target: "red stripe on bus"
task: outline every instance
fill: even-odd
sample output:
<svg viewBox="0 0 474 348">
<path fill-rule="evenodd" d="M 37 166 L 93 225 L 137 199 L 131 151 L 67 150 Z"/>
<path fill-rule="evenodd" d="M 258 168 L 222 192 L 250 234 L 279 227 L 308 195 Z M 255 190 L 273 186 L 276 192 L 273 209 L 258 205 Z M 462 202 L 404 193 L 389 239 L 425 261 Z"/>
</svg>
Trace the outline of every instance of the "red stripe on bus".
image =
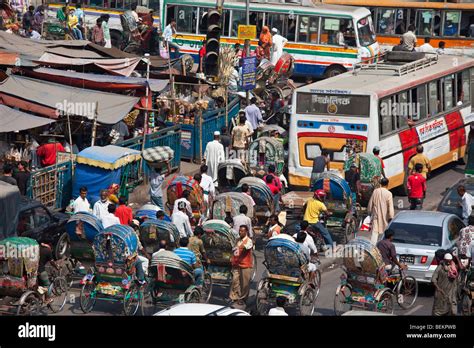
<svg viewBox="0 0 474 348">
<path fill-rule="evenodd" d="M 338 134 L 326 132 L 302 132 L 297 134 L 299 139 L 299 137 L 323 137 L 340 138 L 353 139 L 367 141 L 367 137 L 358 135 L 348 134 Z"/>
<path fill-rule="evenodd" d="M 454 111 L 454 112 L 447 114 L 445 117 L 446 124 L 449 132 L 450 146 L 451 151 L 458 149 L 466 144 L 466 137 L 464 125 L 464 122 L 461 115 L 459 111 Z"/>
<path fill-rule="evenodd" d="M 415 126 L 399 133 L 399 135 L 404 161 L 404 166 L 407 166 L 410 159 L 416 152 L 416 146 L 419 142 L 419 138 Z M 408 148 L 410 150 L 404 150 Z"/>
</svg>

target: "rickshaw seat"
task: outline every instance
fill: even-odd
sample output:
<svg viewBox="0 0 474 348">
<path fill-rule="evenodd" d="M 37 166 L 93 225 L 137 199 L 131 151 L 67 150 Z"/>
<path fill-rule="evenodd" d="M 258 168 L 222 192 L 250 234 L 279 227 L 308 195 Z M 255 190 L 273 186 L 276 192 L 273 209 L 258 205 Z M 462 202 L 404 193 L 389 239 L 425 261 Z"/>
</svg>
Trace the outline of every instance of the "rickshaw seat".
<svg viewBox="0 0 474 348">
<path fill-rule="evenodd" d="M 287 276 L 274 274 L 270 274 L 269 273 L 268 278 L 272 279 L 288 281 L 293 282 L 301 283 L 301 282 L 299 278 Z"/>
</svg>

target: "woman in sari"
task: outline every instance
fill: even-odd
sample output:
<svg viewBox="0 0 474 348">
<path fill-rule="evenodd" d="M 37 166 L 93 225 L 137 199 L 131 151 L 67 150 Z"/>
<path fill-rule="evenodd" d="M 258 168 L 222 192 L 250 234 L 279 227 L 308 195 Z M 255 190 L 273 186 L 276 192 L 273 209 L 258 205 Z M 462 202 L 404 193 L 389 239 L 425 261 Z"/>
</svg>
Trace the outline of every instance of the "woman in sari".
<svg viewBox="0 0 474 348">
<path fill-rule="evenodd" d="M 264 51 L 264 57 L 269 60 L 270 58 L 270 52 L 272 45 L 272 36 L 268 27 L 269 26 L 263 26 L 262 31 L 259 38 L 260 44 Z"/>
</svg>

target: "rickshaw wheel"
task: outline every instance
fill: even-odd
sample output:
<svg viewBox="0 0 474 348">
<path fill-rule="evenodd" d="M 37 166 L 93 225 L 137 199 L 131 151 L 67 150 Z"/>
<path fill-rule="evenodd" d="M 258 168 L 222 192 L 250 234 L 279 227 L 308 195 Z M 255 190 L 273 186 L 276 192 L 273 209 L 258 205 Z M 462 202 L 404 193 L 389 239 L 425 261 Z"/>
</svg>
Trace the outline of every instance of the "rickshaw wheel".
<svg viewBox="0 0 474 348">
<path fill-rule="evenodd" d="M 81 310 L 85 313 L 89 313 L 93 308 L 95 304 L 96 300 L 95 287 L 95 283 L 93 282 L 86 282 L 81 289 L 80 298 L 80 304 Z"/>
<path fill-rule="evenodd" d="M 317 297 L 317 290 L 309 285 L 307 285 L 306 288 L 300 298 L 299 305 L 299 311 L 301 316 L 312 316 L 314 312 L 315 308 L 315 304 Z"/>
<path fill-rule="evenodd" d="M 67 233 L 63 233 L 59 239 L 56 245 L 54 250 L 56 259 L 59 260 L 65 257 L 69 257 L 70 255 L 70 241 L 69 237 Z"/>
<path fill-rule="evenodd" d="M 125 315 L 130 316 L 134 316 L 137 312 L 139 308 L 141 301 L 141 292 L 139 287 L 134 284 L 132 284 L 130 288 L 125 292 L 123 302 Z"/>
<path fill-rule="evenodd" d="M 40 314 L 41 304 L 40 305 L 40 300 L 36 294 L 32 292 L 26 295 L 25 293 L 22 297 L 25 296 L 23 300 L 20 298 L 19 302 L 23 304 L 18 306 L 16 315 L 21 316 L 21 315 L 30 316 L 35 316 Z"/>
<path fill-rule="evenodd" d="M 384 290 L 377 305 L 377 311 L 382 313 L 393 314 L 394 308 L 394 296 L 391 290 Z"/>
<path fill-rule="evenodd" d="M 321 284 L 321 273 L 319 269 L 315 272 L 315 284 L 314 284 L 316 291 L 316 299 L 319 296 Z"/>
<path fill-rule="evenodd" d="M 344 241 L 346 245 L 352 238 L 351 238 L 355 233 L 356 227 L 356 223 L 355 219 L 352 219 L 350 223 L 346 223 L 345 228 Z"/>
<path fill-rule="evenodd" d="M 345 312 L 351 310 L 352 306 L 351 305 L 347 303 L 348 298 L 350 298 L 352 294 L 352 291 L 349 285 L 341 285 L 337 288 L 334 301 L 334 311 L 336 316 L 340 316 L 341 315 Z M 344 308 L 347 306 L 349 308 Z"/>
<path fill-rule="evenodd" d="M 186 293 L 185 298 L 185 302 L 188 303 L 199 303 L 201 298 L 201 294 L 199 290 L 197 288 L 193 288 L 189 293 Z"/>
<path fill-rule="evenodd" d="M 53 281 L 48 290 L 49 296 L 54 300 L 48 306 L 50 310 L 54 313 L 58 313 L 63 309 L 65 305 L 67 300 L 68 290 L 68 283 L 64 277 L 56 277 Z"/>
<path fill-rule="evenodd" d="M 202 297 L 202 302 L 207 303 L 208 303 L 211 297 L 212 293 L 212 288 L 213 284 L 211 275 L 207 272 L 204 272 L 203 278 Z"/>
<path fill-rule="evenodd" d="M 267 313 L 267 308 L 270 290 L 269 292 L 269 283 L 266 279 L 262 279 L 259 283 L 257 288 L 256 301 L 256 309 L 259 315 L 266 315 Z"/>
<path fill-rule="evenodd" d="M 464 294 L 463 295 L 461 301 L 461 314 L 464 316 L 470 316 L 473 314 L 472 309 L 472 301 L 468 294 L 466 293 Z"/>
<path fill-rule="evenodd" d="M 398 304 L 404 309 L 408 309 L 413 306 L 417 298 L 418 292 L 418 284 L 415 278 L 410 276 L 405 276 L 407 277 L 402 278 L 399 283 L 397 287 L 396 293 L 397 299 Z"/>
</svg>

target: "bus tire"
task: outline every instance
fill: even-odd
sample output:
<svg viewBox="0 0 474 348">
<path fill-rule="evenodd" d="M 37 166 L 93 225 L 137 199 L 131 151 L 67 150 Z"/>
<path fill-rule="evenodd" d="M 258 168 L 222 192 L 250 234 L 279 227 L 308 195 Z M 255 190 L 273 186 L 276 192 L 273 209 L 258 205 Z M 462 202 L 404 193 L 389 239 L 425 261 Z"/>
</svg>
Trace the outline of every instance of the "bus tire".
<svg viewBox="0 0 474 348">
<path fill-rule="evenodd" d="M 394 189 L 394 193 L 398 196 L 408 196 L 407 182 L 409 174 L 408 175 L 409 171 L 407 167 L 405 169 L 405 174 L 403 182 L 403 184 L 395 188 Z"/>
<path fill-rule="evenodd" d="M 347 71 L 343 66 L 339 65 L 330 65 L 326 70 L 324 74 L 324 77 L 327 78 L 333 77 L 343 73 Z"/>
<path fill-rule="evenodd" d="M 117 30 L 110 30 L 110 34 L 112 47 L 119 48 L 119 50 L 123 42 L 123 33 Z"/>
</svg>

